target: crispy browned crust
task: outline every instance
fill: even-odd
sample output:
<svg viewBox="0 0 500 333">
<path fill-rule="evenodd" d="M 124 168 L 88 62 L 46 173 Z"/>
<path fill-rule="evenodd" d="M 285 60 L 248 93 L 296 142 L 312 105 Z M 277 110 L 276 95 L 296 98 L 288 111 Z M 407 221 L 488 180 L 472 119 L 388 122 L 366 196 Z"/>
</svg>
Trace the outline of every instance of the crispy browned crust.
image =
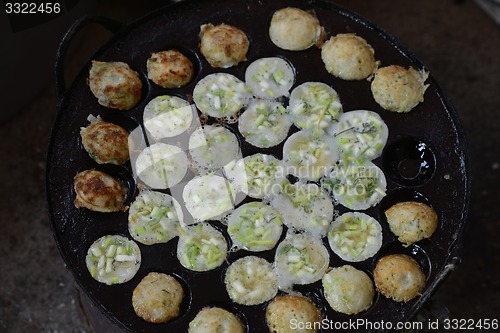
<svg viewBox="0 0 500 333">
<path fill-rule="evenodd" d="M 226 24 L 222 24 L 215 26 L 211 24 L 206 24 L 201 27 L 200 38 L 200 50 L 212 67 L 217 68 L 225 68 L 237 65 L 239 63 L 246 60 L 246 55 L 249 48 L 249 41 L 245 33 L 241 30 L 235 27 Z"/>
<path fill-rule="evenodd" d="M 374 55 L 374 49 L 368 44 L 366 40 L 353 33 L 347 33 L 345 34 L 338 34 L 332 37 L 323 45 L 322 52 L 322 59 L 325 64 L 327 71 L 339 78 L 346 80 L 361 80 L 373 75 L 376 69 L 377 65 Z"/>
<path fill-rule="evenodd" d="M 266 322 L 271 333 L 282 333 L 295 332 L 291 327 L 291 320 L 296 319 L 298 323 L 319 323 L 322 318 L 320 311 L 311 300 L 306 297 L 299 295 L 285 295 L 281 296 L 277 296 L 273 301 L 269 303 L 266 312 Z M 306 332 L 317 332 L 317 330 L 307 330 Z"/>
<path fill-rule="evenodd" d="M 375 73 L 374 79 L 371 84 L 372 94 L 375 100 L 380 106 L 389 111 L 400 112 L 409 112 L 420 103 L 424 101 L 424 93 L 428 86 L 423 83 L 428 77 L 429 73 L 422 71 L 418 71 L 411 67 L 407 69 L 397 65 L 391 65 L 385 67 L 379 68 Z"/>
<path fill-rule="evenodd" d="M 409 256 L 401 254 L 392 254 L 384 257 L 379 260 L 374 270 L 374 279 L 377 290 L 386 297 L 398 302 L 407 302 L 419 295 L 425 285 L 425 276 L 421 268 L 417 262 Z"/>
<path fill-rule="evenodd" d="M 173 277 L 169 275 L 161 273 L 152 272 L 145 276 L 133 291 L 132 299 L 132 303 L 134 310 L 138 316 L 151 323 L 165 323 L 179 316 L 180 312 L 180 306 L 184 297 L 184 291 L 180 283 Z"/>
<path fill-rule="evenodd" d="M 204 307 L 189 324 L 188 333 L 238 333 L 244 333 L 245 331 L 243 325 L 236 315 L 224 309 L 216 307 Z"/>
<path fill-rule="evenodd" d="M 98 99 L 98 103 L 106 107 L 121 110 L 127 110 L 133 108 L 139 101 L 141 96 L 142 84 L 138 74 L 130 68 L 127 64 L 119 62 L 108 62 L 92 61 L 92 66 L 89 73 L 88 84 L 94 96 Z M 120 83 L 115 82 L 116 78 L 120 78 Z"/>
<path fill-rule="evenodd" d="M 74 178 L 74 189 L 76 193 L 76 197 L 74 203 L 77 208 L 86 208 L 94 211 L 103 212 L 111 212 L 124 211 L 127 209 L 123 204 L 125 200 L 127 191 L 124 185 L 109 175 L 103 172 L 95 170 L 86 170 L 77 174 Z"/>
<path fill-rule="evenodd" d="M 194 65 L 189 59 L 176 49 L 158 52 L 152 54 L 147 63 L 148 77 L 151 80 L 155 83 L 165 88 L 180 88 L 190 83 L 194 75 Z"/>
<path fill-rule="evenodd" d="M 286 50 L 298 51 L 307 49 L 314 45 L 318 47 L 322 46 L 326 38 L 326 34 L 325 30 L 321 25 L 314 11 L 305 11 L 301 9 L 293 7 L 287 7 L 276 11 L 273 15 L 269 28 L 269 34 L 272 41 L 276 46 Z"/>
<path fill-rule="evenodd" d="M 438 224 L 438 217 L 435 211 L 430 207 L 423 203 L 411 201 L 406 202 L 401 202 L 394 205 L 385 211 L 388 223 L 392 232 L 397 236 L 399 241 L 406 244 L 411 244 L 426 238 L 430 238 L 437 228 Z"/>
<path fill-rule="evenodd" d="M 102 164 L 106 163 L 120 165 L 125 163 L 129 158 L 128 138 L 129 134 L 125 129 L 115 124 L 102 121 L 95 121 L 85 128 L 81 130 L 82 143 L 85 149 L 89 154 L 97 163 Z"/>
</svg>

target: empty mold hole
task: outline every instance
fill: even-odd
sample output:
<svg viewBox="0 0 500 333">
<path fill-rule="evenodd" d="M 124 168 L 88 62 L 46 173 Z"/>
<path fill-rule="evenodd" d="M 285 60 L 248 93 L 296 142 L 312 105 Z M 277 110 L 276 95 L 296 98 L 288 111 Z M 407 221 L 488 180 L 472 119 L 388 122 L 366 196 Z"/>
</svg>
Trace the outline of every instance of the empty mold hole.
<svg viewBox="0 0 500 333">
<path fill-rule="evenodd" d="M 406 138 L 394 142 L 389 145 L 384 152 L 383 157 L 383 166 L 389 178 L 399 184 L 410 186 L 416 186 L 421 185 L 431 179 L 434 173 L 436 165 L 435 156 L 428 144 L 418 139 L 412 138 Z"/>
</svg>

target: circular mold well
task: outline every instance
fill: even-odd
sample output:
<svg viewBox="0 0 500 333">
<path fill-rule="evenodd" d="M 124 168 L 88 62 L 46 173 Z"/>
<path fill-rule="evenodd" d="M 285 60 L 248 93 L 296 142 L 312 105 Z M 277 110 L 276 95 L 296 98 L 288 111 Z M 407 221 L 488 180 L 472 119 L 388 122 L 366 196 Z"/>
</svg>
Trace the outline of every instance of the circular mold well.
<svg viewBox="0 0 500 333">
<path fill-rule="evenodd" d="M 417 186 L 422 185 L 431 179 L 436 169 L 436 161 L 435 154 L 426 142 L 416 138 L 404 138 L 391 143 L 387 146 L 383 153 L 382 160 L 382 164 L 387 176 L 396 183 L 407 186 Z"/>
</svg>

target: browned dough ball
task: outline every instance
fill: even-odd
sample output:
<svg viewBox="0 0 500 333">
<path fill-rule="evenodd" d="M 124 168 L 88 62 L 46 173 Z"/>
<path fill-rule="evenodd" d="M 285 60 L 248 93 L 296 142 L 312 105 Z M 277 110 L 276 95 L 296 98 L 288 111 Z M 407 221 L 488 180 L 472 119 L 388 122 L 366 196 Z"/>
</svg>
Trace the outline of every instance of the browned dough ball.
<svg viewBox="0 0 500 333">
<path fill-rule="evenodd" d="M 115 124 L 103 121 L 99 118 L 93 118 L 88 126 L 84 128 L 82 128 L 80 132 L 83 146 L 93 160 L 100 164 L 110 164 L 123 165 L 129 158 L 129 152 L 128 141 L 129 133 L 121 127 Z"/>
<path fill-rule="evenodd" d="M 152 272 L 145 276 L 133 291 L 132 303 L 134 310 L 138 316 L 151 323 L 165 323 L 179 316 L 181 303 L 184 297 L 184 291 L 181 284 L 173 277 L 169 275 L 161 273 Z"/>
<path fill-rule="evenodd" d="M 110 108 L 122 110 L 128 110 L 132 108 L 139 102 L 141 95 L 142 83 L 137 73 L 130 68 L 127 63 L 119 62 L 110 62 L 92 61 L 92 66 L 90 70 L 88 81 L 87 81 L 91 91 L 98 100 L 100 105 Z"/>
<path fill-rule="evenodd" d="M 268 304 L 266 312 L 266 319 L 267 325 L 271 333 L 295 333 L 299 332 L 306 333 L 312 333 L 320 331 L 314 328 L 314 325 L 317 329 L 321 321 L 322 317 L 319 310 L 310 299 L 300 295 L 290 295 L 278 296 Z M 300 328 L 303 326 L 310 326 L 310 330 L 308 327 Z"/>
<path fill-rule="evenodd" d="M 158 52 L 152 54 L 147 63 L 148 78 L 158 85 L 169 89 L 182 87 L 188 84 L 193 79 L 194 73 L 194 68 L 193 64 L 189 59 L 176 49 Z"/>
<path fill-rule="evenodd" d="M 397 236 L 399 241 L 408 245 L 419 241 L 426 238 L 430 238 L 437 228 L 438 224 L 438 217 L 435 211 L 424 203 L 410 201 L 408 202 L 401 202 L 394 205 L 384 212 L 388 223 L 392 232 Z"/>
<path fill-rule="evenodd" d="M 246 55 L 249 48 L 249 41 L 246 35 L 242 30 L 227 24 L 222 24 L 215 26 L 209 23 L 201 26 L 200 37 L 200 50 L 201 52 L 212 67 L 217 68 L 226 68 L 234 66 L 241 62 L 246 60 Z"/>
<path fill-rule="evenodd" d="M 352 33 L 346 34 L 338 34 L 327 41 L 322 47 L 322 59 L 325 64 L 327 71 L 335 76 L 345 80 L 361 80 L 366 78 L 373 74 L 376 68 L 377 64 L 375 60 L 373 48 L 368 44 L 366 40 Z"/>
<path fill-rule="evenodd" d="M 244 328 L 242 322 L 232 313 L 219 307 L 206 307 L 201 310 L 189 324 L 188 333 L 244 333 Z"/>
<path fill-rule="evenodd" d="M 318 19 L 313 15 L 301 9 L 292 7 L 288 7 L 276 11 L 273 15 L 269 29 L 269 35 L 272 42 L 277 46 L 282 49 L 294 51 L 299 51 L 307 49 L 314 45 L 321 46 L 325 38 L 325 32 Z"/>
<path fill-rule="evenodd" d="M 429 74 L 429 73 L 422 70 L 418 71 L 411 67 L 407 69 L 403 67 L 395 65 L 379 68 L 376 72 L 373 80 L 371 84 L 371 88 L 374 99 L 381 107 L 389 111 L 404 113 L 411 111 L 415 106 L 424 101 L 424 93 L 428 86 L 424 84 Z"/>
<path fill-rule="evenodd" d="M 386 297 L 398 302 L 408 302 L 420 294 L 425 285 L 425 276 L 421 268 L 417 262 L 409 256 L 401 254 L 392 254 L 384 257 L 379 260 L 374 270 L 374 279 L 377 290 Z"/>
<path fill-rule="evenodd" d="M 125 200 L 127 192 L 125 186 L 111 176 L 103 172 L 95 170 L 86 170 L 77 174 L 74 178 L 74 189 L 76 193 L 76 197 L 74 203 L 77 208 L 81 208 L 83 207 L 94 211 L 103 212 L 114 212 L 127 210 L 126 209 L 123 204 Z"/>
</svg>

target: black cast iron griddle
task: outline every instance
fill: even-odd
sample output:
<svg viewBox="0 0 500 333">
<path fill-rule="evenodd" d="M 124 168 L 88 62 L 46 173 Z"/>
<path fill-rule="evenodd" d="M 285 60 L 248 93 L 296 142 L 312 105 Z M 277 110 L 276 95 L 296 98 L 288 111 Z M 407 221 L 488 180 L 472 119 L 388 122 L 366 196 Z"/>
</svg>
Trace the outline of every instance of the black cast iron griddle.
<svg viewBox="0 0 500 333">
<path fill-rule="evenodd" d="M 343 315 L 330 309 L 322 294 L 321 282 L 294 288 L 313 299 L 327 319 L 336 322 L 364 319 L 374 322 L 394 322 L 408 319 L 420 308 L 459 259 L 460 239 L 465 222 L 470 188 L 465 139 L 456 114 L 431 75 L 424 101 L 408 114 L 397 114 L 384 110 L 373 101 L 368 81 L 343 81 L 327 73 L 321 60 L 319 48 L 296 52 L 284 51 L 273 45 L 268 36 L 268 28 L 272 14 L 278 9 L 289 6 L 315 11 L 328 36 L 351 31 L 366 39 L 374 48 L 376 57 L 383 66 L 394 64 L 426 69 L 424 65 L 402 45 L 383 30 L 355 14 L 324 0 L 300 1 L 296 0 L 252 1 L 219 0 L 216 4 L 203 0 L 183 2 L 163 8 L 128 26 L 122 26 L 103 18 L 86 18 L 72 27 L 62 43 L 56 68 L 60 98 L 47 158 L 47 195 L 54 236 L 62 256 L 82 289 L 105 314 L 124 329 L 133 332 L 185 332 L 189 323 L 203 306 L 220 306 L 236 313 L 246 325 L 248 332 L 266 332 L 265 315 L 266 304 L 255 306 L 244 306 L 231 303 L 223 283 L 224 273 L 230 263 L 243 256 L 256 253 L 241 251 L 229 253 L 227 262 L 217 269 L 203 273 L 192 272 L 182 267 L 176 257 L 177 238 L 166 244 L 147 246 L 139 244 L 142 254 L 142 265 L 134 278 L 125 284 L 108 286 L 95 281 L 86 269 L 85 260 L 87 249 L 99 237 L 109 234 L 121 234 L 128 237 L 127 213 L 99 213 L 74 207 L 73 177 L 80 171 L 88 169 L 102 170 L 119 178 L 129 186 L 129 203 L 138 194 L 130 163 L 120 166 L 101 166 L 96 164 L 83 149 L 79 135 L 80 127 L 88 125 L 88 114 L 98 115 L 131 131 L 142 124 L 143 107 L 154 97 L 166 94 L 189 98 L 196 83 L 208 74 L 216 72 L 228 72 L 243 80 L 246 67 L 254 60 L 268 56 L 280 56 L 289 61 L 296 70 L 295 86 L 307 81 L 320 81 L 331 85 L 339 94 L 344 110 L 368 109 L 379 113 L 389 127 L 389 140 L 382 157 L 373 161 L 385 172 L 388 183 L 387 197 L 378 205 L 365 211 L 382 223 L 384 243 L 376 257 L 351 265 L 372 275 L 377 259 L 389 253 L 408 253 L 420 263 L 427 278 L 423 295 L 407 303 L 396 303 L 377 293 L 372 308 L 356 316 Z M 130 111 L 110 110 L 99 105 L 86 84 L 90 61 L 83 68 L 67 92 L 61 79 L 63 57 L 73 34 L 84 24 L 95 21 L 116 32 L 115 36 L 91 58 L 102 61 L 124 61 L 140 74 L 144 87 L 141 102 Z M 132 291 L 142 278 L 153 270 L 175 275 L 183 285 L 186 295 L 180 317 L 166 324 L 150 324 L 135 315 L 131 301 Z M 244 30 L 250 41 L 248 61 L 229 69 L 217 70 L 210 67 L 198 49 L 200 25 L 205 23 L 226 23 Z M 389 230 L 383 211 L 394 203 L 411 199 L 428 203 L 435 209 L 439 217 L 439 226 L 432 238 L 404 248 Z M 195 79 L 183 89 L 166 90 L 146 80 L 146 62 L 151 52 L 174 48 L 178 48 L 192 60 L 196 69 Z M 248 155 L 260 151 L 282 157 L 282 145 L 269 149 L 257 149 L 247 144 L 237 132 L 237 125 L 228 125 L 239 136 L 243 154 Z M 330 266 L 347 265 L 330 250 Z M 272 250 L 256 254 L 272 262 L 275 254 Z M 335 206 L 340 213 L 347 211 L 343 206 Z M 214 222 L 220 229 L 224 230 L 220 223 Z"/>
</svg>

